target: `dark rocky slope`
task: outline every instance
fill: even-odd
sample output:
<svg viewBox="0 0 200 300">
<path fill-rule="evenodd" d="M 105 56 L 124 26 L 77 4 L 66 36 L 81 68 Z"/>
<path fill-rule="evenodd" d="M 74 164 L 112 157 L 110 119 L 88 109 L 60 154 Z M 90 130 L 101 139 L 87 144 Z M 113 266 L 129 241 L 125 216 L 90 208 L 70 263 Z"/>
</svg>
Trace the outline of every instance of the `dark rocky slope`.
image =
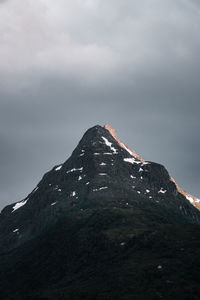
<svg viewBox="0 0 200 300">
<path fill-rule="evenodd" d="M 180 296 L 184 299 L 200 299 L 200 292 L 197 281 L 200 269 L 199 253 L 200 239 L 200 213 L 179 190 L 164 167 L 159 164 L 143 161 L 128 148 L 122 146 L 116 138 L 105 127 L 95 126 L 87 131 L 70 157 L 64 164 L 55 167 L 43 177 L 36 189 L 20 202 L 5 207 L 0 215 L 0 291 L 1 299 L 161 299 L 172 299 Z"/>
</svg>

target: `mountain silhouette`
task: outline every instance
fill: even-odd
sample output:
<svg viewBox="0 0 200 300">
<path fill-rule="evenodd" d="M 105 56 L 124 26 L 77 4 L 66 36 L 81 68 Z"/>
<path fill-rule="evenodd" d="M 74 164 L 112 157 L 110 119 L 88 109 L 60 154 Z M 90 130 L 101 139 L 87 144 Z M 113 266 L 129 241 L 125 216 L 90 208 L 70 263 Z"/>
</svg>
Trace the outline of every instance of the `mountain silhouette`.
<svg viewBox="0 0 200 300">
<path fill-rule="evenodd" d="M 5 207 L 0 214 L 0 293 L 1 299 L 158 299 L 175 299 L 180 296 L 184 299 L 200 299 L 200 291 L 198 280 L 200 269 L 199 249 L 200 245 L 200 217 L 199 204 L 200 200 L 185 192 L 179 187 L 164 167 L 160 164 L 145 160 L 119 140 L 114 129 L 111 125 L 101 126 L 97 125 L 86 131 L 78 145 L 68 160 L 62 164 L 56 166 L 45 174 L 34 190 L 23 200 Z"/>
</svg>

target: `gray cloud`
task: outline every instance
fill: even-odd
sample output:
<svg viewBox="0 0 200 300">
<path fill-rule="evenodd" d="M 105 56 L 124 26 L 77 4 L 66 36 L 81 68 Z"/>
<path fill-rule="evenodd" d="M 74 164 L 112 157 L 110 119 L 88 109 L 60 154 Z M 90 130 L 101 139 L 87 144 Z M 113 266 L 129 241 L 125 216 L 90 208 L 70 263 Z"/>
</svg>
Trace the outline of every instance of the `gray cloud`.
<svg viewBox="0 0 200 300">
<path fill-rule="evenodd" d="M 1 38 L 0 59 L 0 180 L 1 184 L 0 195 L 0 206 L 19 200 L 32 190 L 45 171 L 49 170 L 54 165 L 67 159 L 86 129 L 96 124 L 112 123 L 117 129 L 122 140 L 134 149 L 146 159 L 163 163 L 182 187 L 195 195 L 199 196 L 199 161 L 198 156 L 200 148 L 199 135 L 200 126 L 199 117 L 200 104 L 199 99 L 200 94 L 199 79 L 200 75 L 199 60 L 200 47 L 199 36 L 200 19 L 196 1 L 179 0 L 162 3 L 158 0 L 148 1 L 114 1 L 98 0 L 52 1 L 15 0 L 5 2 L 0 12 L 0 34 Z"/>
</svg>

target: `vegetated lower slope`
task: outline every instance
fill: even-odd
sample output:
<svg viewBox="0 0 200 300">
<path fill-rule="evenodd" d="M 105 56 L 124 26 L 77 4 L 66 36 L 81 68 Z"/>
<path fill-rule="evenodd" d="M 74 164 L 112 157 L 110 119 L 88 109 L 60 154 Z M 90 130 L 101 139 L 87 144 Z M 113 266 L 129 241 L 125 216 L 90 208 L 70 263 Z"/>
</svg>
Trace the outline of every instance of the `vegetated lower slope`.
<svg viewBox="0 0 200 300">
<path fill-rule="evenodd" d="M 200 213 L 177 188 L 165 168 L 161 165 L 155 163 L 142 161 L 135 157 L 114 138 L 107 129 L 100 126 L 95 126 L 87 131 L 72 155 L 64 164 L 55 167 L 45 175 L 34 191 L 25 199 L 20 202 L 6 207 L 0 215 L 0 240 L 1 244 L 0 261 L 0 291 L 1 299 L 158 299 L 176 299 L 180 297 L 184 299 L 200 299 L 200 292 L 198 278 L 200 271 L 199 251 L 200 247 Z"/>
<path fill-rule="evenodd" d="M 8 255 L 4 259 L 4 265 L 1 272 L 2 299 L 157 299 L 161 297 L 165 299 L 175 299 L 179 297 L 183 299 L 199 299 L 200 292 L 199 285 L 200 260 L 199 256 L 200 238 L 198 225 L 183 225 L 165 225 L 153 231 L 146 231 L 141 234 L 125 238 L 120 242 L 110 239 L 102 231 L 91 229 L 92 222 L 83 228 L 69 228 L 68 224 L 63 222 L 32 242 L 25 244 Z M 97 221 L 95 217 L 92 221 Z"/>
</svg>

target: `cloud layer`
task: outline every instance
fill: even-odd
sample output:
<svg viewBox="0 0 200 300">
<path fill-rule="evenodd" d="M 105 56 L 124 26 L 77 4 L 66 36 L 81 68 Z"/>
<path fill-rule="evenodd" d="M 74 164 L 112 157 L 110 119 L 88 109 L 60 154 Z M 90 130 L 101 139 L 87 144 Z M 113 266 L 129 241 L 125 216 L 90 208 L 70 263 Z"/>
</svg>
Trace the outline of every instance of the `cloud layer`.
<svg viewBox="0 0 200 300">
<path fill-rule="evenodd" d="M 50 73 L 77 79 L 89 80 L 90 83 L 94 81 L 94 77 L 101 79 L 108 78 L 126 80 L 137 77 L 142 73 L 154 77 L 159 71 L 164 74 L 174 72 L 175 78 L 179 76 L 178 70 L 189 67 L 194 69 L 199 55 L 200 41 L 198 37 L 198 31 L 200 23 L 198 6 L 193 2 L 184 0 L 180 1 L 169 1 L 162 3 L 158 0 L 146 1 L 111 1 L 101 0 L 86 1 L 82 0 L 66 1 L 41 0 L 37 1 L 9 0 L 11 1 L 3 1 L 0 12 L 0 29 L 1 37 L 0 64 L 1 76 L 10 83 L 10 76 L 15 81 L 15 75 L 22 77 L 24 81 L 29 80 L 32 84 L 32 77 L 45 76 Z"/>
<path fill-rule="evenodd" d="M 1 169 L 0 178 L 1 185 L 0 202 L 2 207 L 9 202 L 17 201 L 32 189 L 43 173 L 53 165 L 67 158 L 83 133 L 87 128 L 96 124 L 113 123 L 123 140 L 147 159 L 163 163 L 177 180 L 179 184 L 189 192 L 199 195 L 199 163 L 198 154 L 200 149 L 199 134 L 200 127 L 199 116 L 200 105 L 199 101 L 200 91 L 199 83 L 200 71 L 199 65 L 200 41 L 199 37 L 200 19 L 200 7 L 198 1 L 176 0 L 163 1 L 155 0 L 118 1 L 94 0 L 48 0 L 28 1 L 16 0 L 0 1 L 0 139 L 1 143 L 0 154 Z"/>
</svg>

